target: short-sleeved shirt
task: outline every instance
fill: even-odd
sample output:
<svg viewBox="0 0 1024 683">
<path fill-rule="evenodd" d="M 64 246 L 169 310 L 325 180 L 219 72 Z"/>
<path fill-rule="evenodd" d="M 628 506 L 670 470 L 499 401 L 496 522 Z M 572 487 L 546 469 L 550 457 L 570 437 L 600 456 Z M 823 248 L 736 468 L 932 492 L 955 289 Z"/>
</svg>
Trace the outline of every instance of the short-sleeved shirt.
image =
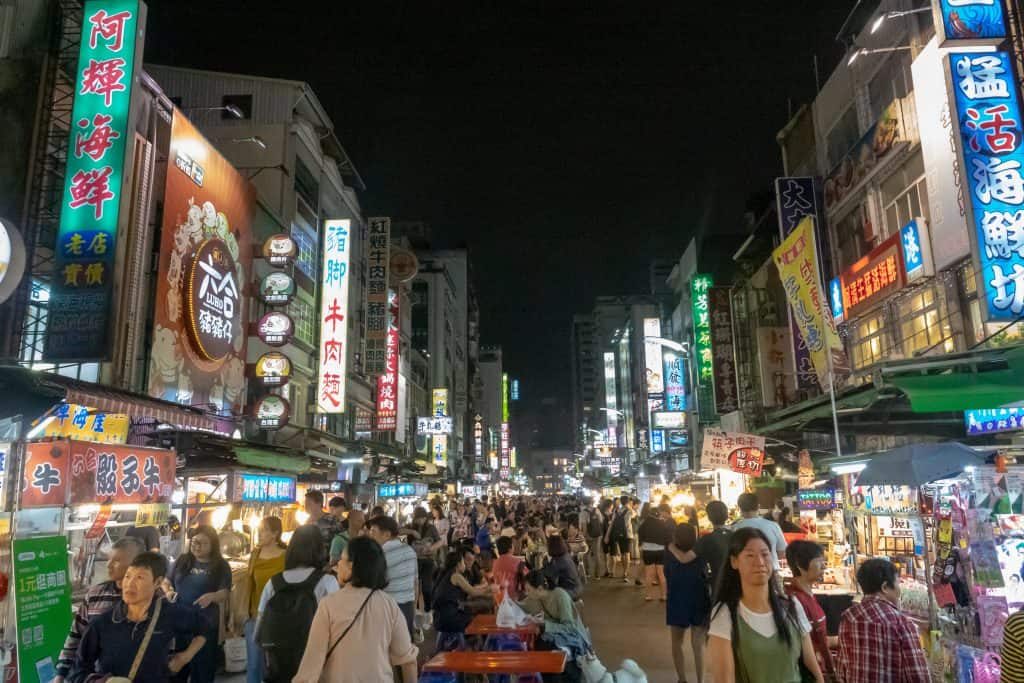
<svg viewBox="0 0 1024 683">
<path fill-rule="evenodd" d="M 740 601 L 737 606 L 737 612 L 740 618 L 752 629 L 765 638 L 773 638 L 778 631 L 772 612 L 760 613 L 749 609 Z M 708 635 L 719 637 L 727 641 L 732 641 L 732 618 L 729 608 L 724 603 L 720 603 L 712 609 L 712 616 L 709 628 Z M 801 605 L 798 601 L 793 601 L 793 607 L 801 633 L 806 634 L 811 633 L 811 626 Z"/>
<path fill-rule="evenodd" d="M 694 550 L 697 555 L 706 561 L 710 570 L 710 586 L 712 591 L 716 590 L 718 577 L 728 554 L 729 538 L 732 532 L 729 528 L 720 527 L 715 529 L 710 533 L 700 538 L 697 542 Z"/>
<path fill-rule="evenodd" d="M 218 561 L 201 562 L 195 559 L 188 573 L 182 572 L 180 560 L 172 574 L 172 583 L 177 594 L 176 603 L 185 606 L 190 606 L 201 596 L 207 593 L 230 589 L 232 580 L 230 567 L 226 561 L 222 559 Z M 214 624 L 219 624 L 218 604 L 214 603 L 203 610 L 204 616 Z"/>
<path fill-rule="evenodd" d="M 382 546 L 387 564 L 388 584 L 384 590 L 393 598 L 398 606 L 415 601 L 418 572 L 418 564 L 416 554 L 412 547 L 396 539 L 391 539 Z"/>
<path fill-rule="evenodd" d="M 143 543 L 147 551 L 160 549 L 160 538 L 159 531 L 153 526 L 142 526 L 128 529 L 125 535 L 138 540 Z"/>
<path fill-rule="evenodd" d="M 759 517 L 754 517 L 737 521 L 732 526 L 733 532 L 742 528 L 753 528 L 762 532 L 768 539 L 771 549 L 773 565 L 773 569 L 777 571 L 780 567 L 779 562 L 779 555 L 785 551 L 787 547 L 787 543 L 780 527 L 776 522 Z"/>
</svg>

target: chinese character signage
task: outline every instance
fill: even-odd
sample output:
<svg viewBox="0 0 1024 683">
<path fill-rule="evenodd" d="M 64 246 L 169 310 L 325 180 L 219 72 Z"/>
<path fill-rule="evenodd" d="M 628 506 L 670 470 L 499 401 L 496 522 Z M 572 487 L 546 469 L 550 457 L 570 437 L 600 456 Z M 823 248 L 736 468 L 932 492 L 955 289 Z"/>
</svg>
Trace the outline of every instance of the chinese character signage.
<svg viewBox="0 0 1024 683">
<path fill-rule="evenodd" d="M 447 467 L 448 447 L 448 435 L 444 434 L 436 434 L 431 437 L 431 443 L 432 461 L 435 466 L 442 469 Z"/>
<path fill-rule="evenodd" d="M 696 381 L 699 385 L 711 385 L 713 381 L 713 360 L 711 342 L 711 322 L 709 306 L 709 290 L 712 285 L 712 279 L 710 275 L 695 275 L 691 283 L 691 290 L 693 313 L 693 326 L 695 339 Z"/>
<path fill-rule="evenodd" d="M 1005 408 L 981 410 L 965 410 L 964 415 L 966 434 L 970 436 L 1024 430 L 1024 408 L 1015 407 L 1013 408 Z"/>
<path fill-rule="evenodd" d="M 729 287 L 717 286 L 709 288 L 709 308 L 711 328 L 713 382 L 716 411 L 720 414 L 732 412 L 738 409 L 738 387 L 736 379 L 735 357 L 733 340 L 731 295 Z"/>
<path fill-rule="evenodd" d="M 701 470 L 729 469 L 749 475 L 759 476 L 763 462 L 765 440 L 764 436 L 726 432 L 714 429 L 705 429 L 701 463 Z"/>
<path fill-rule="evenodd" d="M 518 379 L 513 379 L 511 383 L 511 388 L 510 397 L 512 401 L 516 401 L 520 400 L 520 383 Z"/>
<path fill-rule="evenodd" d="M 170 450 L 63 440 L 26 444 L 25 461 L 21 504 L 23 508 L 101 503 L 124 504 L 169 502 L 173 490 L 176 462 L 175 450 Z"/>
<path fill-rule="evenodd" d="M 500 446 L 499 469 L 500 477 L 507 480 L 510 475 L 510 435 L 508 422 L 502 422 L 500 434 Z"/>
<path fill-rule="evenodd" d="M 663 351 L 664 401 L 663 406 L 665 410 L 677 412 L 686 410 L 686 390 L 687 372 L 686 367 L 687 359 L 683 355 L 670 351 Z"/>
<path fill-rule="evenodd" d="M 323 262 L 321 277 L 320 350 L 317 397 L 317 409 L 319 413 L 345 413 L 348 351 L 348 312 L 350 275 L 349 270 L 351 251 L 351 225 L 349 219 L 327 220 L 324 226 L 325 232 Z"/>
<path fill-rule="evenodd" d="M 651 429 L 650 440 L 651 451 L 654 453 L 661 453 L 665 451 L 665 447 L 664 430 L 658 429 Z"/>
<path fill-rule="evenodd" d="M 281 233 L 267 238 L 262 246 L 262 257 L 272 266 L 278 268 L 284 268 L 290 266 L 296 257 L 298 252 L 298 248 L 293 238 L 287 234 Z"/>
<path fill-rule="evenodd" d="M 134 134 L 131 123 L 131 100 L 142 54 L 145 6 L 137 0 L 90 0 L 84 4 L 81 39 L 75 82 L 65 180 L 54 259 L 44 356 L 47 361 L 107 360 L 110 356 L 110 320 L 117 236 L 125 190 L 125 169 Z"/>
<path fill-rule="evenodd" d="M 1002 41 L 1007 35 L 1006 18 L 1002 0 L 932 0 L 934 19 L 939 46 L 949 48 L 973 45 L 993 45 Z"/>
<path fill-rule="evenodd" d="M 841 277 L 837 276 L 830 281 L 828 296 L 829 294 L 830 307 L 833 319 L 836 324 L 841 323 L 845 320 L 845 309 Z"/>
<path fill-rule="evenodd" d="M 388 484 L 379 484 L 377 488 L 377 494 L 378 498 L 412 497 L 425 497 L 428 493 L 428 486 L 424 483 L 404 482 L 406 483 Z"/>
<path fill-rule="evenodd" d="M 451 417 L 419 417 L 417 420 L 417 432 L 420 434 L 450 434 L 453 430 L 453 421 Z"/>
<path fill-rule="evenodd" d="M 13 577 L 16 612 L 16 627 L 12 633 L 17 641 L 18 680 L 25 682 L 34 681 L 52 681 L 56 676 L 55 666 L 72 621 L 68 540 L 66 536 L 43 537 L 15 539 L 13 545 Z"/>
<path fill-rule="evenodd" d="M 1017 81 L 1014 76 L 1010 54 L 1004 51 L 950 53 L 948 66 L 955 103 L 955 116 L 959 131 L 958 140 L 964 176 L 967 182 L 976 245 L 975 249 L 979 287 L 985 298 L 984 315 L 990 321 L 1014 321 L 1024 312 L 1024 189 L 1021 111 Z"/>
<path fill-rule="evenodd" d="M 822 388 L 829 388 L 829 369 L 837 373 L 848 370 L 845 354 L 830 311 L 825 300 L 820 279 L 813 219 L 806 216 L 800 224 L 773 252 L 773 259 L 776 265 L 794 317 L 810 356 L 819 383 Z"/>
<path fill-rule="evenodd" d="M 263 277 L 260 284 L 259 296 L 267 305 L 287 305 L 294 296 L 296 288 L 294 280 L 290 274 L 282 271 L 273 271 Z"/>
<path fill-rule="evenodd" d="M 662 361 L 662 346 L 657 343 L 645 343 L 645 366 L 647 395 L 662 394 L 664 390 L 664 383 Z M 661 338 L 661 322 L 659 318 L 643 318 L 643 334 L 645 338 L 650 337 Z"/>
<path fill-rule="evenodd" d="M 901 244 L 901 234 L 897 233 L 891 236 L 840 275 L 842 289 L 844 313 L 848 319 L 852 319 L 873 307 L 893 293 L 905 286 L 906 282 Z"/>
<path fill-rule="evenodd" d="M 666 429 L 682 429 L 686 428 L 687 420 L 685 412 L 656 411 L 651 414 L 652 427 Z"/>
<path fill-rule="evenodd" d="M 787 405 L 793 382 L 788 380 L 793 367 L 793 347 L 789 327 L 774 327 L 758 326 L 756 332 L 758 359 L 761 381 L 762 403 L 765 407 L 781 407 Z"/>
<path fill-rule="evenodd" d="M 617 396 L 615 362 L 615 356 L 613 352 L 605 352 L 603 356 L 604 368 L 605 390 L 605 407 L 609 409 L 605 414 L 609 429 L 613 429 L 617 423 Z"/>
<path fill-rule="evenodd" d="M 282 353 L 273 351 L 264 354 L 258 359 L 255 368 L 256 377 L 264 387 L 281 386 L 289 382 L 292 372 L 291 361 Z"/>
<path fill-rule="evenodd" d="M 284 346 L 290 342 L 294 333 L 294 323 L 288 314 L 278 311 L 272 311 L 263 315 L 257 323 L 257 335 L 259 339 L 269 346 L 276 347 Z"/>
<path fill-rule="evenodd" d="M 510 390 L 509 383 L 509 378 L 507 373 L 503 373 L 502 378 L 502 420 L 506 423 L 509 419 L 509 394 Z"/>
<path fill-rule="evenodd" d="M 396 290 L 389 290 L 388 303 L 388 329 L 386 341 L 386 361 L 383 373 L 377 377 L 377 400 L 376 411 L 377 423 L 376 427 L 377 431 L 396 431 L 397 426 L 399 394 L 398 389 L 399 365 L 399 305 L 400 298 Z"/>
<path fill-rule="evenodd" d="M 901 250 L 903 258 L 904 272 L 908 283 L 913 282 L 923 277 L 933 275 L 934 271 L 931 258 L 931 251 L 928 236 L 927 224 L 923 218 L 918 218 L 911 221 L 900 229 Z"/>
<path fill-rule="evenodd" d="M 277 475 L 244 473 L 237 476 L 235 486 L 235 497 L 239 502 L 248 503 L 293 503 L 296 499 L 296 481 L 292 477 Z"/>
<path fill-rule="evenodd" d="M 82 405 L 62 403 L 55 407 L 51 413 L 43 419 L 46 423 L 39 438 L 68 438 L 77 440 L 103 443 L 124 444 L 127 440 L 129 425 L 129 416 L 125 414 L 114 414 L 98 412 Z"/>
<path fill-rule="evenodd" d="M 263 430 L 276 430 L 288 424 L 290 417 L 290 403 L 281 396 L 270 394 L 260 398 L 255 405 L 254 412 L 257 426 Z"/>
<path fill-rule="evenodd" d="M 476 415 L 474 419 L 473 433 L 474 439 L 474 451 L 475 459 L 478 464 L 483 464 L 483 454 L 484 450 L 483 439 L 483 419 L 481 415 Z"/>
<path fill-rule="evenodd" d="M 387 358 L 389 288 L 390 238 L 390 218 L 368 218 L 368 242 L 366 247 L 367 261 L 366 292 L 366 340 L 364 360 L 364 369 L 367 374 L 373 376 L 381 375 L 386 372 Z"/>
<path fill-rule="evenodd" d="M 818 490 L 798 490 L 797 495 L 797 505 L 799 510 L 830 510 L 836 508 L 835 497 L 835 488 L 826 488 Z"/>
<path fill-rule="evenodd" d="M 449 392 L 447 388 L 434 388 L 432 391 L 432 406 L 433 416 L 438 417 L 449 416 L 448 403 Z"/>
<path fill-rule="evenodd" d="M 187 152 L 189 164 L 168 164 L 165 188 L 148 389 L 150 396 L 189 405 L 213 404 L 222 413 L 240 414 L 245 408 L 246 347 L 249 317 L 246 292 L 251 278 L 252 248 L 250 228 L 256 199 L 253 187 L 205 139 L 180 111 L 174 110 L 171 129 L 170 158 L 174 160 Z"/>
</svg>

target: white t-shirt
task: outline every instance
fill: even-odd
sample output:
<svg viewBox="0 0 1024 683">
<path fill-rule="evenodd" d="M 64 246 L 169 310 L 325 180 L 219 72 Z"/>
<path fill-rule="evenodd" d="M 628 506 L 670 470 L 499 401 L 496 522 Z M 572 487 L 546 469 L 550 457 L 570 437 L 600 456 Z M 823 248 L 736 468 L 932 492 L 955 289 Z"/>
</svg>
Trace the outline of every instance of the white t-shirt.
<svg viewBox="0 0 1024 683">
<path fill-rule="evenodd" d="M 780 567 L 779 562 L 779 555 L 784 553 L 788 545 L 778 523 L 761 517 L 740 519 L 731 526 L 734 531 L 746 527 L 754 528 L 760 531 L 768 538 L 771 548 L 773 565 L 773 569 L 777 571 Z"/>
<path fill-rule="evenodd" d="M 757 633 L 767 638 L 775 637 L 777 631 L 775 621 L 771 612 L 761 613 L 750 610 L 740 601 L 737 607 L 738 614 L 743 621 Z M 731 642 L 732 628 L 732 620 L 730 611 L 726 605 L 720 603 L 712 609 L 712 618 L 709 628 L 708 635 L 718 637 Z M 811 630 L 811 626 L 802 607 L 798 601 L 794 600 L 792 602 L 802 634 L 808 634 Z"/>
<path fill-rule="evenodd" d="M 314 593 L 318 601 L 338 590 L 339 586 L 335 576 L 325 573 L 314 588 Z M 291 584 L 301 583 L 310 577 L 314 570 L 310 568 L 296 568 L 283 571 L 283 577 L 286 583 Z M 258 607 L 258 615 L 262 615 L 269 601 L 275 593 L 272 581 L 268 581 L 263 590 Z"/>
</svg>

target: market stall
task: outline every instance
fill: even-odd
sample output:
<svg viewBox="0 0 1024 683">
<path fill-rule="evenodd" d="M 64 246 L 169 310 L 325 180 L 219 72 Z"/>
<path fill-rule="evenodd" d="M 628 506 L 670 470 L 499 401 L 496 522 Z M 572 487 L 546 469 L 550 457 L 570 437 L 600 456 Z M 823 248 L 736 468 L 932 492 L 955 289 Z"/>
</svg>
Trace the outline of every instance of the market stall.
<svg viewBox="0 0 1024 683">
<path fill-rule="evenodd" d="M 427 507 L 428 491 L 428 484 L 421 482 L 378 483 L 376 494 L 376 504 L 384 507 L 387 514 L 394 516 L 401 527 L 411 523 L 413 512 L 417 506 Z"/>
</svg>

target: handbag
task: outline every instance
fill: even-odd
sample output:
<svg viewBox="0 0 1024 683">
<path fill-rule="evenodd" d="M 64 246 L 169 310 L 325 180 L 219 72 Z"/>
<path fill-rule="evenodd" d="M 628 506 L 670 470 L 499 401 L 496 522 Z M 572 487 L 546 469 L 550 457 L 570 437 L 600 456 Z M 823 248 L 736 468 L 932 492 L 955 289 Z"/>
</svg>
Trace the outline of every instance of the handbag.
<svg viewBox="0 0 1024 683">
<path fill-rule="evenodd" d="M 325 662 L 329 660 L 331 655 L 335 649 L 345 637 L 358 620 L 367 604 L 377 589 L 372 589 L 369 595 L 364 600 L 362 604 L 350 623 L 339 637 L 328 650 L 325 657 Z"/>
<path fill-rule="evenodd" d="M 148 647 L 160 615 L 163 598 L 158 598 L 151 618 L 143 639 L 139 646 L 136 655 L 129 673 L 127 677 L 112 676 L 108 678 L 106 683 L 133 683 L 135 677 L 141 665 L 143 658 Z"/>
</svg>

